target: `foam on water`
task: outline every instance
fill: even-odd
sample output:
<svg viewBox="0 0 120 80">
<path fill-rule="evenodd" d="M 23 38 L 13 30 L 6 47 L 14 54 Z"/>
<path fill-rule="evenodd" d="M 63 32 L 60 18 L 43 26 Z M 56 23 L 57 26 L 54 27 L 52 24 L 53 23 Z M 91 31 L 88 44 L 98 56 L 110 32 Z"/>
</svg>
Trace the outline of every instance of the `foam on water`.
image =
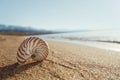
<svg viewBox="0 0 120 80">
<path fill-rule="evenodd" d="M 62 41 L 67 42 L 74 43 L 91 46 L 96 47 L 102 48 L 110 50 L 120 51 L 120 31 L 118 30 L 98 30 L 94 31 L 84 31 L 80 32 L 68 33 L 54 34 L 42 35 L 38 36 L 46 39 L 58 41 Z"/>
</svg>

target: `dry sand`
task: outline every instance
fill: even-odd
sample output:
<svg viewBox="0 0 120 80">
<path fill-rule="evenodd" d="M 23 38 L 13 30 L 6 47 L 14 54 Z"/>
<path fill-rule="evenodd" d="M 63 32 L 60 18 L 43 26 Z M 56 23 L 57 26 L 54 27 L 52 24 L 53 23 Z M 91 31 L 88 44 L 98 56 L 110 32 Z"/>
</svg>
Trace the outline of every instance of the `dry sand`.
<svg viewBox="0 0 120 80">
<path fill-rule="evenodd" d="M 77 45 L 68 43 L 60 42 L 47 41 L 49 45 L 50 49 L 50 52 L 47 58 L 42 64 L 37 62 L 30 63 L 30 61 L 28 61 L 28 64 L 26 64 L 20 67 L 16 68 L 16 55 L 17 49 L 20 44 L 24 39 L 24 37 L 20 36 L 6 36 L 0 35 L 0 80 L 120 80 L 120 53 L 118 52 L 107 50 L 91 47 L 81 45 Z"/>
</svg>

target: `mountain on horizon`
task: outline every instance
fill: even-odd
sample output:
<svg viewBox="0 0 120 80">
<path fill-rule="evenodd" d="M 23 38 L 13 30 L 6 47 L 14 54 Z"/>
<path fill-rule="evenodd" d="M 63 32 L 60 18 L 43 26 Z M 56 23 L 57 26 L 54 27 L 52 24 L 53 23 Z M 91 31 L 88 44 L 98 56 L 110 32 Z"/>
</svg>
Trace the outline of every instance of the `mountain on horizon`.
<svg viewBox="0 0 120 80">
<path fill-rule="evenodd" d="M 1 24 L 0 25 L 0 33 L 9 34 L 47 34 L 54 33 L 52 31 L 41 29 L 37 29 L 29 27 L 21 26 L 8 25 L 8 26 Z"/>
<path fill-rule="evenodd" d="M 79 30 L 80 29 L 73 30 L 71 30 L 67 29 L 69 30 L 65 29 L 60 29 L 54 30 L 50 30 L 46 29 L 48 30 L 44 29 L 37 29 L 30 27 L 21 26 L 9 25 L 8 26 L 3 24 L 0 24 L 0 34 L 6 34 L 19 35 L 35 35 L 48 34 L 62 33 L 78 32 L 90 31 L 92 30 L 81 30 L 83 29 Z"/>
</svg>

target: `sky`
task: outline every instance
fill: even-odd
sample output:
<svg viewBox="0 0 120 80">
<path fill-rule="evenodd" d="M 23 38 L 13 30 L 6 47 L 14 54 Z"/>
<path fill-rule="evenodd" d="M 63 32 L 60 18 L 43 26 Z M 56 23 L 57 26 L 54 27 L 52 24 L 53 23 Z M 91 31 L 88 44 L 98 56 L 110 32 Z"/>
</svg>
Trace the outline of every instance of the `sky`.
<svg viewBox="0 0 120 80">
<path fill-rule="evenodd" d="M 120 0 L 0 0 L 0 24 L 11 25 L 29 26 L 39 29 L 37 28 L 48 29 L 93 29 L 91 30 L 100 29 L 120 29 Z"/>
</svg>

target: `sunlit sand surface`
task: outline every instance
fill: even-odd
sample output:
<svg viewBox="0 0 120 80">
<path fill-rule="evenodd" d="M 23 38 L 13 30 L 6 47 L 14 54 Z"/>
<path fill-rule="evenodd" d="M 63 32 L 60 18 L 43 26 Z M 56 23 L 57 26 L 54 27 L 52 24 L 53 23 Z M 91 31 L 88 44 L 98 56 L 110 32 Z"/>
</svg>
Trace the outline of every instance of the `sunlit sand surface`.
<svg viewBox="0 0 120 80">
<path fill-rule="evenodd" d="M 26 37 L 20 36 L 8 36 L 0 35 L 0 80 L 120 80 L 120 53 L 118 52 L 107 50 L 96 48 L 80 45 L 67 43 L 63 42 L 47 41 L 49 45 L 50 49 L 50 52 L 46 60 L 45 59 L 42 63 L 36 62 L 34 62 L 30 60 L 24 65 L 19 67 L 16 67 L 17 65 L 16 55 L 17 49 L 20 44 L 24 39 Z"/>
</svg>

